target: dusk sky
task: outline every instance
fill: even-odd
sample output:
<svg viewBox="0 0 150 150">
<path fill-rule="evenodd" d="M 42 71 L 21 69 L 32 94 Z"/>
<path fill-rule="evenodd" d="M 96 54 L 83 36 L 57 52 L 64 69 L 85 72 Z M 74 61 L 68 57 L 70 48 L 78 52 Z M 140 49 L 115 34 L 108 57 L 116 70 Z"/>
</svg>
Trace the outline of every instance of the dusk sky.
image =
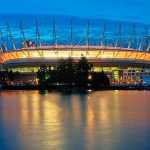
<svg viewBox="0 0 150 150">
<path fill-rule="evenodd" d="M 1 2 L 1 6 L 0 13 L 29 13 L 44 14 L 55 15 L 53 14 L 70 15 L 84 17 L 105 18 L 109 19 L 122 20 L 135 21 L 137 22 L 150 23 L 150 0 L 4 0 L 2 1 Z"/>
</svg>

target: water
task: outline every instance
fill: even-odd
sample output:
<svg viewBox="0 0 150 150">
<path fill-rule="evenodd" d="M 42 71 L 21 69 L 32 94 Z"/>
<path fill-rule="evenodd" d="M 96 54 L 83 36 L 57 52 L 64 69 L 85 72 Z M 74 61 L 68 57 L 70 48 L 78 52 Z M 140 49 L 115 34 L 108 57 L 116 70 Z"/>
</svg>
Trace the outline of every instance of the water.
<svg viewBox="0 0 150 150">
<path fill-rule="evenodd" d="M 150 150 L 150 91 L 107 91 L 91 92 L 83 94 L 74 93 L 69 95 L 56 92 L 47 93 L 49 92 L 29 91 L 6 91 L 0 93 L 0 150 L 134 150 Z"/>
</svg>

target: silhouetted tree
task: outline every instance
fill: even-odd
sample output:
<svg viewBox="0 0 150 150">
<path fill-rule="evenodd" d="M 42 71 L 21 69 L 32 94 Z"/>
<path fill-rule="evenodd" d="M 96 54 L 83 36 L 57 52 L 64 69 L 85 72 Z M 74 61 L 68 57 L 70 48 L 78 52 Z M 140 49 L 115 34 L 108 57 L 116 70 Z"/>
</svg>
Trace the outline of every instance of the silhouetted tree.
<svg viewBox="0 0 150 150">
<path fill-rule="evenodd" d="M 39 84 L 41 85 L 45 85 L 46 83 L 46 74 L 47 70 L 46 65 L 41 65 L 39 70 L 38 71 L 37 75 L 39 80 Z"/>
<path fill-rule="evenodd" d="M 0 71 L 0 84 L 6 84 L 7 82 L 7 72 L 5 71 Z"/>
<path fill-rule="evenodd" d="M 12 82 L 14 80 L 15 74 L 11 69 L 9 72 L 8 70 L 8 80 Z"/>
<path fill-rule="evenodd" d="M 71 58 L 67 58 L 66 60 L 62 59 L 59 60 L 57 69 L 58 73 L 58 81 L 62 83 L 72 84 L 74 82 L 75 68 L 76 66 L 74 60 Z"/>
<path fill-rule="evenodd" d="M 109 86 L 110 84 L 109 78 L 108 77 L 106 73 L 105 75 L 105 73 L 102 69 L 102 75 L 103 85 L 105 85 Z"/>
<path fill-rule="evenodd" d="M 93 87 L 106 86 L 110 85 L 109 78 L 108 77 L 104 72 L 104 71 L 100 72 L 93 72 L 92 75 L 92 82 L 91 83 Z"/>
<path fill-rule="evenodd" d="M 47 73 L 49 77 L 48 80 L 47 80 L 50 85 L 51 85 L 58 82 L 58 75 L 57 68 L 54 67 L 53 70 L 51 66 L 49 66 L 48 71 L 48 73 Z"/>
<path fill-rule="evenodd" d="M 81 60 L 77 63 L 76 74 L 76 84 L 79 86 L 87 86 L 88 81 L 88 77 L 89 73 L 91 70 L 93 66 L 91 66 L 93 65 L 89 63 L 85 57 L 81 57 Z"/>
<path fill-rule="evenodd" d="M 48 69 L 45 65 L 41 65 L 41 66 L 38 72 L 39 84 L 44 86 L 47 85 L 52 85 L 56 83 L 59 83 L 67 85 L 71 85 L 74 83 L 78 86 L 82 87 L 86 87 L 89 84 L 94 87 L 109 85 L 110 85 L 109 80 L 107 76 L 103 71 L 101 72 L 91 72 L 91 71 L 93 67 L 87 60 L 85 57 L 82 57 L 77 64 L 72 58 L 62 59 L 60 59 L 58 63 L 57 67 L 53 68 L 49 66 Z"/>
</svg>

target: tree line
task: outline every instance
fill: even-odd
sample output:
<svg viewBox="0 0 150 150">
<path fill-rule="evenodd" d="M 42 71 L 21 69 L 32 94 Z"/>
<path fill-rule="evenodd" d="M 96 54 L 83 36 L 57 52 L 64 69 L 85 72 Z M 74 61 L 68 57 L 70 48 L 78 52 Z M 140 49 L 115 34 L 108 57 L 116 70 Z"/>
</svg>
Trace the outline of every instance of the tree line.
<svg viewBox="0 0 150 150">
<path fill-rule="evenodd" d="M 109 86 L 110 84 L 108 76 L 103 72 L 105 71 L 98 72 L 94 72 L 93 69 L 93 65 L 87 61 L 88 60 L 84 57 L 80 57 L 82 58 L 77 62 L 73 59 L 72 58 L 62 59 L 59 60 L 57 66 L 53 67 L 49 66 L 48 68 L 46 65 L 41 65 L 39 70 L 37 74 L 39 82 L 39 85 L 44 86 L 57 85 L 69 85 L 69 86 L 73 85 L 81 87 L 91 86 L 94 87 L 105 86 Z"/>
<path fill-rule="evenodd" d="M 10 71 L 6 70 L 7 71 L 0 71 L 0 84 L 7 84 L 8 80 L 10 83 L 12 82 L 17 78 L 19 77 L 20 73 L 18 72 L 13 72 L 11 69 Z"/>
</svg>

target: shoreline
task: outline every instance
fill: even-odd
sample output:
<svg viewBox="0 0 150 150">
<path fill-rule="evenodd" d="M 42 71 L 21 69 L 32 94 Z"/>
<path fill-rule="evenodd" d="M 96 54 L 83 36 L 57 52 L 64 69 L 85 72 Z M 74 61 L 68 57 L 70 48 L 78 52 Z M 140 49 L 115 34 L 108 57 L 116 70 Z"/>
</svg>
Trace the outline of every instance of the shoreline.
<svg viewBox="0 0 150 150">
<path fill-rule="evenodd" d="M 64 87 L 64 85 L 58 86 L 47 86 L 31 85 L 16 85 L 18 86 L 10 85 L 3 85 L 0 87 L 0 91 L 11 90 L 47 90 L 51 91 L 68 92 L 76 92 L 93 91 L 98 91 L 115 90 L 145 90 L 150 91 L 150 86 L 141 86 L 143 85 L 139 86 L 108 86 L 92 87 L 82 87 L 65 85 Z"/>
</svg>

